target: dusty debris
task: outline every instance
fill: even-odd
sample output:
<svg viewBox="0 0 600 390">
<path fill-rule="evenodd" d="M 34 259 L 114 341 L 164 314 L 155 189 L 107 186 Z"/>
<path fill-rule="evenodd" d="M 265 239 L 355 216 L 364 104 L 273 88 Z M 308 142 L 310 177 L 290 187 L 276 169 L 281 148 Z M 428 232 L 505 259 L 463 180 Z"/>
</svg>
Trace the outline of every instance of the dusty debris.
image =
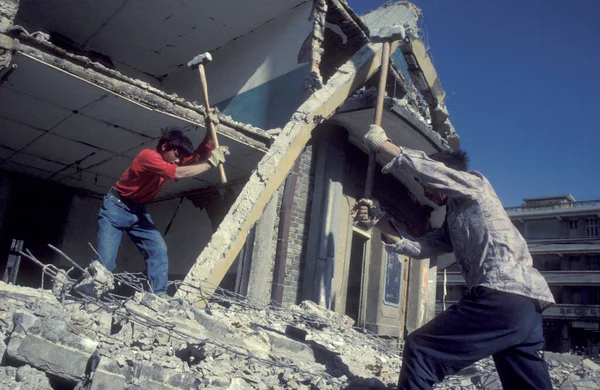
<svg viewBox="0 0 600 390">
<path fill-rule="evenodd" d="M 400 371 L 402 342 L 380 338 L 363 329 L 352 328 L 352 320 L 309 302 L 285 309 L 254 303 L 245 298 L 223 290 L 217 290 L 203 310 L 178 300 L 168 301 L 140 290 L 131 298 L 115 296 L 109 291 L 99 295 L 59 294 L 59 301 L 50 292 L 0 283 L 0 350 L 2 361 L 0 368 L 0 386 L 10 389 L 43 389 L 62 388 L 97 389 L 107 388 L 234 389 L 393 389 Z M 577 389 L 600 385 L 600 371 L 594 362 L 571 355 L 547 354 L 555 389 Z M 502 389 L 492 359 L 487 358 L 436 385 L 435 389 Z M 117 273 L 116 280 L 135 280 Z M 131 284 L 141 290 L 141 285 Z"/>
<path fill-rule="evenodd" d="M 26 363 L 51 378 L 60 378 L 60 384 L 87 389 L 139 387 L 144 388 L 290 389 L 307 388 L 331 389 L 352 388 L 369 382 L 392 385 L 399 370 L 398 350 L 393 343 L 353 328 L 332 312 L 322 309 L 304 310 L 314 304 L 305 304 L 288 309 L 275 308 L 250 302 L 242 297 L 217 290 L 218 300 L 214 300 L 204 309 L 195 308 L 181 302 L 168 302 L 149 293 L 139 292 L 132 298 L 123 298 L 119 301 L 109 292 L 94 296 L 65 295 L 61 302 L 48 291 L 23 288 L 0 283 L 0 328 L 8 342 L 4 358 L 7 383 L 17 383 L 15 366 Z M 291 327 L 304 336 L 304 340 L 287 336 L 286 329 Z"/>
</svg>

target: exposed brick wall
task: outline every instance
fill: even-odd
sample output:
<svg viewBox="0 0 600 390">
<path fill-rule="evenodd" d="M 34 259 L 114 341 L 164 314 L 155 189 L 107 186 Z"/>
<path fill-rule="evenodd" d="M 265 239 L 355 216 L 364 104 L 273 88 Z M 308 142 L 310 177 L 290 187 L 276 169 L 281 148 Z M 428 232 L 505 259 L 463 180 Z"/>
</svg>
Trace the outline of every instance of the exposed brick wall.
<svg viewBox="0 0 600 390">
<path fill-rule="evenodd" d="M 286 269 L 284 287 L 283 305 L 287 306 L 301 302 L 303 277 L 307 239 L 307 233 L 310 222 L 310 211 L 311 207 L 314 177 L 314 169 L 312 148 L 309 144 L 300 156 L 300 164 L 294 196 L 288 245 Z"/>
</svg>

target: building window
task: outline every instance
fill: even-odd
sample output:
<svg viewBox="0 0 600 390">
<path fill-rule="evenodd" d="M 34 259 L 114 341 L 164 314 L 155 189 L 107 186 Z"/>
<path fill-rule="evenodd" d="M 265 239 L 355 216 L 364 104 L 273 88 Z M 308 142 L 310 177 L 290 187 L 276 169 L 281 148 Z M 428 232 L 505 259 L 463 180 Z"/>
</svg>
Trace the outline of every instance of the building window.
<svg viewBox="0 0 600 390">
<path fill-rule="evenodd" d="M 383 303 L 390 306 L 399 307 L 400 302 L 401 283 L 403 272 L 403 263 L 397 253 L 389 251 L 386 257 L 386 267 L 384 291 L 384 298 Z"/>
<path fill-rule="evenodd" d="M 586 236 L 589 237 L 595 237 L 599 236 L 598 222 L 598 218 L 588 218 L 585 220 L 586 228 Z"/>
<path fill-rule="evenodd" d="M 578 220 L 569 220 L 569 229 L 572 230 L 577 230 L 578 228 Z"/>
</svg>

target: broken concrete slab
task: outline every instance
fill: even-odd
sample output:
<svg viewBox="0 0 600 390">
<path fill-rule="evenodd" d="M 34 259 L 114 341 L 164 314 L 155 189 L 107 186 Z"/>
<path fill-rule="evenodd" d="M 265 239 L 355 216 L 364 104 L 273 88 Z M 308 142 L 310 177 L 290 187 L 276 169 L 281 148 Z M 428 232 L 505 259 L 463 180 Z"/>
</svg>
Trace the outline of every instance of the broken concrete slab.
<svg viewBox="0 0 600 390">
<path fill-rule="evenodd" d="M 108 68 L 84 56 L 69 53 L 49 42 L 38 41 L 33 37 L 21 34 L 15 44 L 15 49 L 19 54 L 62 70 L 76 77 L 80 78 L 132 101 L 139 102 L 147 108 L 176 117 L 197 126 L 205 128 L 205 108 L 198 104 L 187 101 L 174 94 L 170 95 L 142 81 L 128 77 L 117 71 Z M 272 138 L 268 132 L 250 125 L 239 122 L 224 114 L 218 114 L 219 122 L 217 133 L 262 151 L 266 150 Z"/>
<path fill-rule="evenodd" d="M 200 325 L 213 334 L 221 335 L 222 336 L 227 334 L 231 332 L 230 326 L 224 322 L 220 320 L 214 316 L 201 309 L 191 308 L 190 310 L 194 318 Z"/>
<path fill-rule="evenodd" d="M 340 67 L 323 88 L 311 95 L 298 109 L 260 162 L 228 213 L 186 277 L 178 293 L 190 302 L 204 305 L 206 296 L 211 296 L 240 251 L 245 242 L 248 232 L 260 217 L 264 208 L 274 193 L 282 184 L 295 161 L 310 138 L 313 130 L 323 120 L 329 118 L 342 103 L 361 85 L 378 70 L 381 60 L 381 45 L 370 44 L 364 46 L 355 53 L 353 57 Z"/>
<path fill-rule="evenodd" d="M 588 359 L 583 359 L 582 361 L 582 365 L 587 368 L 596 371 L 600 371 L 600 365 L 599 365 Z"/>
<path fill-rule="evenodd" d="M 10 337 L 7 352 L 9 357 L 70 381 L 76 382 L 85 378 L 88 361 L 96 349 L 98 342 L 78 335 L 64 321 L 46 318 L 35 318 L 32 324 L 30 315 L 22 314 L 15 316 L 14 330 Z"/>
<path fill-rule="evenodd" d="M 267 332 L 266 333 L 270 341 L 271 351 L 274 355 L 287 358 L 293 361 L 298 360 L 305 362 L 315 362 L 314 354 L 310 346 L 306 344 L 289 338 L 274 332 Z"/>
<path fill-rule="evenodd" d="M 0 298 L 4 299 L 8 298 L 9 299 L 26 300 L 32 302 L 39 299 L 46 299 L 54 302 L 58 302 L 57 301 L 50 290 L 35 289 L 33 288 L 14 285 L 5 283 L 0 281 Z"/>
<path fill-rule="evenodd" d="M 179 389 L 189 389 L 198 388 L 200 381 L 193 375 L 185 374 L 171 370 L 156 366 L 151 366 L 138 363 L 122 367 L 118 362 L 107 357 L 101 357 L 96 357 L 93 366 L 93 370 L 92 381 L 90 390 L 119 389 L 125 389 L 123 388 L 144 390 Z"/>
</svg>

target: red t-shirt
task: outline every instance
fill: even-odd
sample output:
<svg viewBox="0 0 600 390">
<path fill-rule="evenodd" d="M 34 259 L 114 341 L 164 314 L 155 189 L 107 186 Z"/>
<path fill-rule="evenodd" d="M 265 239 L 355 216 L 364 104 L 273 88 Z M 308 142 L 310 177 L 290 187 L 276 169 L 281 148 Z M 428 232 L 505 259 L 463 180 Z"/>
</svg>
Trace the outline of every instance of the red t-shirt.
<svg viewBox="0 0 600 390">
<path fill-rule="evenodd" d="M 133 161 L 131 165 L 122 175 L 115 187 L 120 196 L 130 201 L 138 204 L 147 203 L 151 201 L 163 187 L 167 179 L 175 182 L 175 173 L 177 165 L 165 161 L 158 151 L 150 149 L 145 149 L 140 152 Z M 205 160 L 211 155 L 212 145 L 212 141 L 209 140 L 199 146 L 192 156 L 185 158 L 181 165 L 195 164 Z"/>
</svg>

